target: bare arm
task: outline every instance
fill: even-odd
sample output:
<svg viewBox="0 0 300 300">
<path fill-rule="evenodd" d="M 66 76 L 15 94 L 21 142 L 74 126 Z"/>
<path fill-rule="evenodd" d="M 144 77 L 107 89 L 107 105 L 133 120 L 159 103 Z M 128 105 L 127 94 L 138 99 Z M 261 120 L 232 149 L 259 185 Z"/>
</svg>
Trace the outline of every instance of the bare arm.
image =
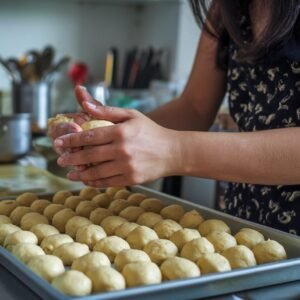
<svg viewBox="0 0 300 300">
<path fill-rule="evenodd" d="M 208 130 L 212 124 L 214 120 L 222 100 L 224 96 L 226 84 L 226 74 L 216 66 L 216 61 L 217 39 L 210 37 L 205 31 L 200 40 L 193 68 L 189 80 L 185 89 L 181 96 L 160 107 L 148 115 L 152 120 L 165 127 L 177 130 Z"/>
</svg>

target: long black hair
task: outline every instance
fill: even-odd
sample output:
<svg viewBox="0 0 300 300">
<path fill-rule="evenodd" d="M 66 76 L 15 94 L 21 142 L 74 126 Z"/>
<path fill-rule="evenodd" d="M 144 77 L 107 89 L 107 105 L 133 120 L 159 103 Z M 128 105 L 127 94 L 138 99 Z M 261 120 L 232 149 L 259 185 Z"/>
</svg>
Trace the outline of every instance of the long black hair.
<svg viewBox="0 0 300 300">
<path fill-rule="evenodd" d="M 244 16 L 249 16 L 249 6 L 252 0 L 213 0 L 213 2 L 209 0 L 189 0 L 196 19 L 202 28 L 212 36 L 218 39 L 219 45 L 217 60 L 219 65 L 224 66 L 228 49 L 228 43 L 230 38 L 238 47 L 238 59 L 242 62 L 254 62 L 258 61 L 271 51 L 282 47 L 293 38 L 300 40 L 299 12 L 300 6 L 300 0 L 259 0 L 264 2 L 264 8 L 270 12 L 270 17 L 263 31 L 257 39 L 250 40 L 246 45 L 242 30 L 241 21 Z"/>
</svg>

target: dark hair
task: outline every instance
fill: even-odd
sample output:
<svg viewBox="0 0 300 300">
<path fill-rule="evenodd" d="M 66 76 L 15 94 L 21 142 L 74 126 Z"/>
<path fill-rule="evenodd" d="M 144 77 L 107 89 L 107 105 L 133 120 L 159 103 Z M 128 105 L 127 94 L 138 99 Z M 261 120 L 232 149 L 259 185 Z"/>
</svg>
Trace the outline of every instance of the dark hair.
<svg viewBox="0 0 300 300">
<path fill-rule="evenodd" d="M 249 16 L 249 5 L 252 0 L 214 0 L 213 2 L 204 0 L 189 0 L 196 19 L 201 27 L 212 36 L 218 39 L 219 45 L 217 61 L 220 66 L 226 65 L 226 61 L 229 39 L 230 39 L 237 45 L 238 51 L 238 59 L 242 62 L 257 62 L 272 50 L 279 49 L 294 37 L 300 37 L 300 29 L 298 17 L 299 13 L 300 0 L 259 0 L 264 2 L 265 9 L 270 10 L 270 18 L 266 26 L 260 36 L 255 40 L 250 39 L 251 43 L 244 44 L 245 36 L 243 36 L 241 21 L 244 16 Z"/>
</svg>

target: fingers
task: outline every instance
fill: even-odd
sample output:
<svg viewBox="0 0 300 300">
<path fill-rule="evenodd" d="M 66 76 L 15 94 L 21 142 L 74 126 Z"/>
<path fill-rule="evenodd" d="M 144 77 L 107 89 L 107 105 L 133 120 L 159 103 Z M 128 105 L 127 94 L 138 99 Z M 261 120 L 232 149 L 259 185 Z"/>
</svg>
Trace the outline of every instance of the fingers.
<svg viewBox="0 0 300 300">
<path fill-rule="evenodd" d="M 86 131 L 80 131 L 82 132 L 68 134 L 60 137 L 54 141 L 54 146 L 62 148 L 75 148 L 79 147 L 88 146 L 102 145 L 110 143 L 117 137 L 121 135 L 119 127 L 119 125 L 113 125 L 115 126 L 110 126 L 98 128 Z"/>
<path fill-rule="evenodd" d="M 97 119 L 100 119 L 110 121 L 114 123 L 119 123 L 134 118 L 137 113 L 133 110 L 126 109 L 114 107 L 104 106 L 99 106 L 89 102 L 85 101 L 82 104 L 83 108 L 86 112 L 92 116 Z"/>
<path fill-rule="evenodd" d="M 67 176 L 70 180 L 87 182 L 99 180 L 112 177 L 117 176 L 122 174 L 122 170 L 123 168 L 121 162 L 111 161 L 107 162 L 105 162 L 88 168 L 88 169 L 79 172 L 77 171 L 70 171 L 67 175 Z"/>
<path fill-rule="evenodd" d="M 99 106 L 103 105 L 101 103 L 93 99 L 91 95 L 90 95 L 85 87 L 79 85 L 75 87 L 75 94 L 77 101 L 82 108 L 83 108 L 82 102 L 89 102 Z"/>
<path fill-rule="evenodd" d="M 81 171 L 81 165 L 85 165 L 95 163 L 99 163 L 109 161 L 116 157 L 116 146 L 115 148 L 112 144 L 108 144 L 106 145 L 93 147 L 89 148 L 85 148 L 79 151 L 71 153 L 66 152 L 62 154 L 59 158 L 57 162 L 61 167 L 72 166 L 79 166 L 80 168 L 77 170 Z"/>
<path fill-rule="evenodd" d="M 65 116 L 66 116 L 73 119 L 75 123 L 79 124 L 80 126 L 85 122 L 90 120 L 91 119 L 90 115 L 87 115 L 89 114 L 82 112 L 78 112 L 80 113 L 73 113 L 65 114 Z"/>
</svg>

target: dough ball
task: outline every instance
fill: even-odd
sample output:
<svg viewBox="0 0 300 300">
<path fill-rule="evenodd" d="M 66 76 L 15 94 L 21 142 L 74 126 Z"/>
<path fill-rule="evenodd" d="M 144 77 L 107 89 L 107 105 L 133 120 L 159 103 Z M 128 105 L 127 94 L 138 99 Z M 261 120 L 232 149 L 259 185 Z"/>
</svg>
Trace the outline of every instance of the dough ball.
<svg viewBox="0 0 300 300">
<path fill-rule="evenodd" d="M 10 234 L 16 232 L 16 231 L 20 231 L 22 230 L 18 227 L 12 224 L 1 224 L 0 227 L 0 246 L 2 246 L 6 237 Z"/>
<path fill-rule="evenodd" d="M 129 222 L 127 222 L 122 224 L 115 229 L 115 235 L 126 240 L 129 234 L 129 233 L 139 226 L 138 224 Z"/>
<path fill-rule="evenodd" d="M 141 250 L 133 249 L 125 249 L 127 250 L 123 250 L 117 254 L 115 258 L 114 263 L 116 269 L 121 272 L 123 270 L 124 266 L 131 263 L 150 262 L 151 262 L 151 260 L 147 253 Z"/>
<path fill-rule="evenodd" d="M 72 196 L 68 197 L 65 201 L 64 206 L 71 209 L 75 211 L 76 209 L 76 208 L 81 201 L 85 201 L 84 200 L 81 196 Z"/>
<path fill-rule="evenodd" d="M 19 226 L 22 218 L 24 218 L 22 217 L 28 213 L 33 212 L 31 208 L 30 207 L 22 206 L 18 206 L 12 211 L 10 215 L 10 220 L 11 218 L 12 223 Z"/>
<path fill-rule="evenodd" d="M 92 280 L 93 292 L 93 293 L 97 293 L 111 291 L 120 290 L 125 289 L 126 283 L 125 285 L 125 280 L 124 278 L 119 272 L 112 268 L 107 266 L 102 266 L 98 268 L 92 268 L 87 271 L 87 276 Z"/>
<path fill-rule="evenodd" d="M 126 222 L 127 222 L 127 220 L 121 217 L 117 216 L 109 216 L 104 219 L 103 220 L 100 225 L 105 231 L 108 236 L 111 235 L 113 235 L 117 227 Z"/>
<path fill-rule="evenodd" d="M 101 208 L 97 208 L 91 212 L 89 219 L 93 222 L 92 223 L 99 225 L 106 217 L 111 216 L 114 214 L 109 210 L 105 208 L 99 207 Z"/>
<path fill-rule="evenodd" d="M 200 257 L 201 256 L 207 253 L 214 253 L 215 250 L 213 244 L 208 241 L 205 237 L 203 237 L 192 240 L 184 245 L 181 251 L 181 257 L 186 258 L 192 261 L 196 262 Z"/>
<path fill-rule="evenodd" d="M 12 233 L 7 235 L 5 239 L 3 244 L 6 249 L 8 249 L 8 251 L 12 251 L 14 245 L 20 244 L 23 243 L 37 244 L 39 242 L 38 241 L 37 237 L 33 233 L 29 231 L 25 231 L 21 230 L 22 231 L 16 231 Z"/>
<path fill-rule="evenodd" d="M 182 217 L 180 220 L 180 225 L 185 228 L 189 228 L 194 229 L 198 228 L 200 224 L 204 221 L 204 218 L 195 210 L 191 210 L 193 211 L 186 212 Z"/>
<path fill-rule="evenodd" d="M 0 215 L 2 215 L 9 216 L 14 209 L 20 204 L 14 200 L 1 200 L 0 203 Z"/>
<path fill-rule="evenodd" d="M 36 224 L 29 230 L 32 232 L 36 235 L 38 239 L 38 243 L 40 244 L 43 240 L 43 239 L 47 237 L 55 234 L 59 234 L 59 232 L 54 226 L 46 224 Z"/>
<path fill-rule="evenodd" d="M 122 190 L 117 191 L 113 197 L 114 200 L 119 199 L 124 199 L 126 200 L 132 193 L 126 189 L 122 189 Z"/>
<path fill-rule="evenodd" d="M 199 232 L 198 231 L 194 229 L 184 228 L 185 229 L 181 229 L 173 233 L 170 239 L 177 247 L 180 251 L 186 243 L 194 239 L 199 238 L 201 237 Z"/>
<path fill-rule="evenodd" d="M 102 239 L 96 243 L 93 249 L 95 251 L 103 252 L 107 255 L 111 262 L 113 262 L 117 254 L 123 250 L 127 249 L 131 249 L 128 243 L 124 240 L 116 236 L 111 236 Z"/>
<path fill-rule="evenodd" d="M 57 114 L 56 116 L 48 119 L 48 127 L 56 125 L 60 123 L 73 123 L 74 121 L 74 119 L 72 118 L 70 118 L 62 114 Z"/>
<path fill-rule="evenodd" d="M 49 224 L 48 218 L 43 215 L 35 212 L 31 212 L 24 215 L 21 220 L 20 225 L 23 230 L 30 230 L 34 225 L 39 224 Z"/>
<path fill-rule="evenodd" d="M 82 201 L 77 205 L 76 210 L 75 210 L 77 214 L 83 217 L 89 218 L 90 215 L 92 211 L 96 209 L 97 207 L 94 203 L 88 200 L 86 201 Z"/>
<path fill-rule="evenodd" d="M 25 206 L 30 206 L 34 201 L 38 199 L 38 196 L 36 194 L 27 192 L 20 195 L 16 198 L 16 203 L 17 201 L 18 205 Z"/>
<path fill-rule="evenodd" d="M 82 124 L 81 127 L 84 131 L 102 127 L 111 126 L 115 124 L 109 121 L 103 120 L 89 120 L 91 121 L 87 121 Z"/>
<path fill-rule="evenodd" d="M 156 239 L 158 240 L 153 240 L 148 243 L 144 248 L 144 251 L 148 254 L 151 259 L 151 261 L 159 265 L 168 258 L 176 256 L 178 251 L 177 246 L 172 242 L 168 240 L 164 239 Z"/>
<path fill-rule="evenodd" d="M 60 211 L 64 209 L 65 208 L 64 205 L 60 204 L 50 204 L 50 205 L 46 207 L 43 213 L 43 215 L 47 217 L 49 219 L 47 220 L 52 220 L 55 214 Z"/>
<path fill-rule="evenodd" d="M 32 258 L 39 255 L 45 255 L 45 253 L 42 249 L 42 248 L 35 244 L 26 243 L 22 243 L 14 246 L 12 250 L 12 254 L 19 260 L 23 262 L 25 264 L 27 264 L 31 258 Z"/>
<path fill-rule="evenodd" d="M 47 206 L 51 204 L 52 203 L 48 200 L 44 199 L 38 199 L 36 200 L 32 203 L 30 207 L 32 210 L 33 211 L 38 213 L 43 214 L 44 211 Z"/>
<path fill-rule="evenodd" d="M 141 214 L 137 220 L 137 222 L 139 225 L 143 225 L 152 228 L 158 223 L 163 220 L 162 216 L 156 213 L 150 212 L 146 212 L 142 214 Z"/>
<path fill-rule="evenodd" d="M 44 250 L 46 254 L 52 254 L 55 249 L 60 246 L 66 243 L 70 243 L 74 241 L 69 235 L 65 234 L 56 234 L 44 238 L 41 244 L 42 249 Z"/>
<path fill-rule="evenodd" d="M 94 197 L 100 193 L 99 189 L 91 187 L 86 187 L 84 188 L 80 191 L 79 196 L 86 200 L 90 200 Z"/>
<path fill-rule="evenodd" d="M 94 199 L 90 200 L 98 207 L 104 208 L 108 208 L 108 207 L 110 204 L 112 200 L 112 199 L 108 194 L 104 193 L 100 194 L 99 194 L 92 198 Z"/>
<path fill-rule="evenodd" d="M 248 228 L 242 228 L 235 236 L 236 240 L 239 245 L 243 245 L 246 246 L 251 249 L 258 244 L 264 241 L 264 236 L 259 232 L 255 230 Z"/>
<path fill-rule="evenodd" d="M 11 219 L 7 216 L 3 215 L 0 215 L 0 225 L 5 224 L 12 224 L 12 223 Z"/>
<path fill-rule="evenodd" d="M 171 236 L 177 231 L 181 229 L 182 229 L 181 225 L 176 222 L 176 221 L 168 219 L 164 220 L 163 220 L 157 223 L 154 227 L 155 232 L 158 234 L 159 238 L 166 239 L 170 239 Z"/>
<path fill-rule="evenodd" d="M 124 209 L 130 205 L 128 204 L 127 200 L 121 199 L 117 199 L 113 201 L 112 201 L 109 206 L 108 208 L 112 213 L 117 215 Z"/>
<path fill-rule="evenodd" d="M 164 281 L 165 280 L 173 280 L 187 278 L 196 277 L 200 276 L 200 271 L 197 265 L 189 260 L 184 258 L 176 257 L 172 257 L 163 262 L 160 268 L 163 276 Z"/>
<path fill-rule="evenodd" d="M 76 235 L 76 241 L 88 245 L 89 248 L 92 249 L 98 241 L 106 237 L 106 233 L 105 232 L 101 226 L 92 224 L 88 224 L 78 229 Z"/>
<path fill-rule="evenodd" d="M 280 260 L 287 259 L 287 255 L 285 250 L 283 246 L 277 242 L 273 240 L 268 240 L 260 243 L 255 246 L 252 250 L 254 254 L 258 264 L 260 264 L 272 262 Z"/>
<path fill-rule="evenodd" d="M 87 245 L 76 242 L 71 242 L 69 243 L 65 243 L 54 249 L 53 254 L 54 255 L 60 258 L 63 262 L 65 266 L 71 266 L 74 260 L 77 258 L 89 253 L 89 249 Z"/>
<path fill-rule="evenodd" d="M 61 259 L 55 256 L 51 255 L 39 255 L 41 256 L 36 256 L 30 259 L 27 265 L 32 271 L 45 280 L 49 282 L 50 282 L 56 277 L 64 273 L 65 269 L 63 263 Z"/>
<path fill-rule="evenodd" d="M 65 272 L 57 277 L 52 281 L 52 286 L 61 292 L 67 295 L 72 296 L 86 296 L 90 294 L 92 290 L 92 281 L 85 275 L 81 272 L 73 270 L 70 270 Z"/>
<path fill-rule="evenodd" d="M 256 264 L 256 262 L 255 257 L 252 251 L 247 247 L 242 245 L 237 245 L 239 246 L 232 247 L 225 250 L 222 254 L 228 260 L 230 264 L 232 269 L 248 267 L 257 265 Z"/>
<path fill-rule="evenodd" d="M 71 196 L 73 195 L 70 191 L 64 190 L 63 191 L 59 191 L 55 193 L 52 199 L 52 202 L 56 204 L 64 204 L 66 199 Z"/>
<path fill-rule="evenodd" d="M 110 260 L 109 259 L 106 254 L 99 252 L 90 252 L 80 257 L 75 259 L 72 264 L 72 269 L 80 271 L 86 274 L 87 270 L 93 268 L 97 268 L 103 266 L 111 266 Z"/>
<path fill-rule="evenodd" d="M 158 239 L 158 236 L 154 230 L 145 226 L 139 226 L 136 228 L 128 234 L 127 239 L 127 241 L 131 247 L 132 248 L 139 249 L 143 249 L 146 245 L 148 243 L 153 240 Z"/>
<path fill-rule="evenodd" d="M 120 216 L 126 219 L 131 222 L 135 222 L 139 217 L 140 215 L 144 213 L 144 209 L 140 207 L 134 206 L 129 206 L 120 212 Z M 116 199 L 115 201 L 117 201 Z"/>
<path fill-rule="evenodd" d="M 161 283 L 162 279 L 161 271 L 157 265 L 151 262 L 138 262 L 134 263 L 126 264 L 122 272 L 122 273 L 126 281 L 127 286 L 130 287 L 148 285 Z"/>
<path fill-rule="evenodd" d="M 139 206 L 144 199 L 146 199 L 146 195 L 141 193 L 132 193 L 127 199 L 127 200 L 131 207 L 132 206 Z"/>
<path fill-rule="evenodd" d="M 174 205 L 170 205 L 163 208 L 160 213 L 163 217 L 163 218 L 167 219 L 171 219 L 177 221 L 179 221 L 183 216 L 185 212 L 185 211 L 182 206 L 177 204 L 172 204 Z"/>
<path fill-rule="evenodd" d="M 65 229 L 66 234 L 70 235 L 73 238 L 75 238 L 77 233 L 78 229 L 86 225 L 92 224 L 92 222 L 88 219 L 84 217 L 79 216 L 75 216 L 71 218 L 70 218 L 66 224 Z"/>
<path fill-rule="evenodd" d="M 60 210 L 53 216 L 52 223 L 61 233 L 64 233 L 66 224 L 72 217 L 76 216 L 76 213 L 72 210 L 68 208 L 63 208 L 65 209 Z"/>
<path fill-rule="evenodd" d="M 205 274 L 217 272 L 221 272 L 230 271 L 231 269 L 229 261 L 223 256 L 218 253 L 208 253 L 203 255 L 198 259 L 197 264 L 198 265 L 200 269 L 202 274 Z"/>
<path fill-rule="evenodd" d="M 204 221 L 200 224 L 198 229 L 202 236 L 206 236 L 210 233 L 214 231 L 219 231 L 226 232 L 230 234 L 231 232 L 230 228 L 228 227 L 226 223 L 221 220 L 215 219 L 210 219 L 205 221 Z"/>
<path fill-rule="evenodd" d="M 207 235 L 207 239 L 213 244 L 216 252 L 221 253 L 228 248 L 233 247 L 237 245 L 237 243 L 234 237 L 228 233 L 223 231 L 214 231 Z"/>
<path fill-rule="evenodd" d="M 161 201 L 161 200 L 154 198 L 146 198 L 141 202 L 140 207 L 141 207 L 147 212 L 161 213 L 160 212 L 164 206 Z"/>
<path fill-rule="evenodd" d="M 127 188 L 123 187 L 108 187 L 105 192 L 105 193 L 111 197 L 113 200 L 114 195 L 120 190 L 123 190 Z"/>
</svg>

